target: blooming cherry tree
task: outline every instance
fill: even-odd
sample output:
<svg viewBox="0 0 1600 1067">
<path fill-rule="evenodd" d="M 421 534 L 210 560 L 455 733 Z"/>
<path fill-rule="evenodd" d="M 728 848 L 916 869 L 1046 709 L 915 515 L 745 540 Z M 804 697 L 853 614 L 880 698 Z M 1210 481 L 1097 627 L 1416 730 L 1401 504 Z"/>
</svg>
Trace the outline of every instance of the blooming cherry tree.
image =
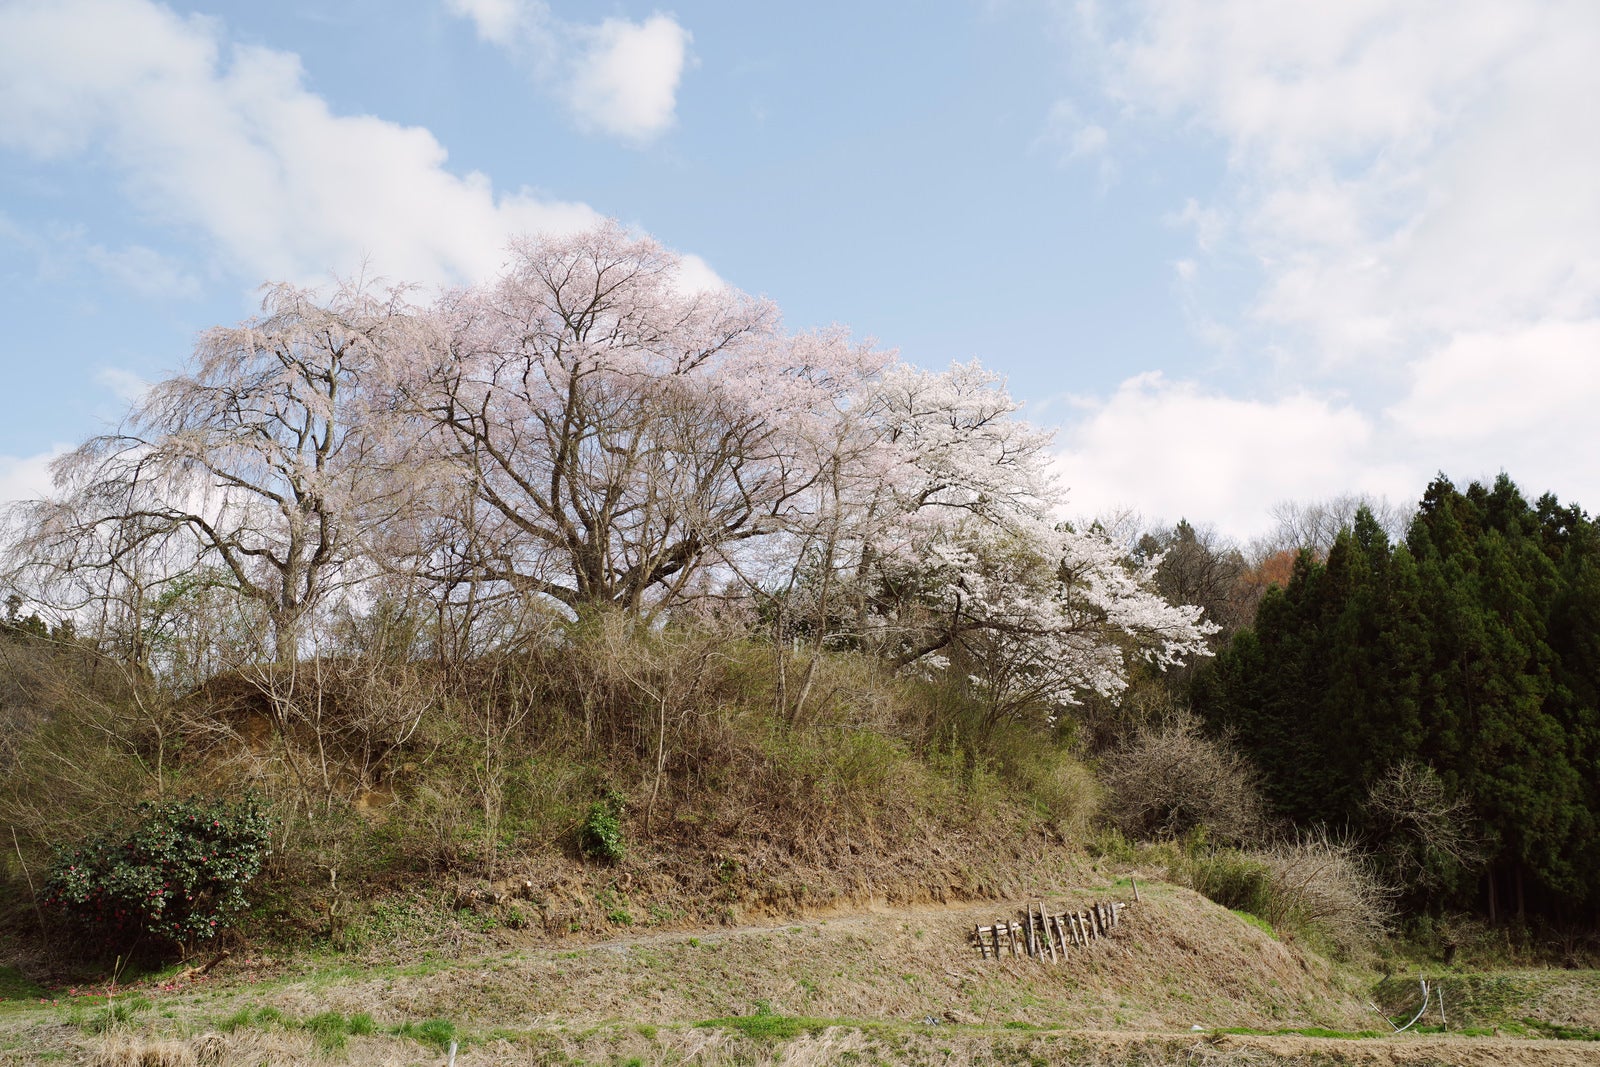
<svg viewBox="0 0 1600 1067">
<path fill-rule="evenodd" d="M 264 610 L 271 623 L 275 655 L 281 662 L 295 657 L 305 619 L 333 590 L 360 576 L 352 564 L 364 555 L 362 539 L 402 511 L 409 478 L 395 478 L 391 452 L 395 446 L 367 384 L 378 361 L 394 359 L 428 333 L 398 291 L 380 295 L 358 285 L 341 285 L 329 300 L 291 285 L 268 288 L 262 316 L 235 327 L 210 329 L 202 336 L 189 371 L 153 386 L 134 407 L 122 431 L 92 439 L 55 462 L 58 497 L 25 506 L 25 536 L 16 551 L 46 583 L 86 571 L 109 575 L 124 572 L 133 553 L 204 568 Z"/>
<path fill-rule="evenodd" d="M 644 618 L 736 581 L 762 597 L 781 649 L 795 635 L 871 649 L 898 668 L 958 670 L 996 718 L 1054 711 L 1085 693 L 1119 689 L 1131 655 L 1165 664 L 1205 651 L 1199 609 L 1169 605 L 1151 587 L 1157 558 L 1137 562 L 1102 533 L 1062 526 L 1063 494 L 1050 472 L 1050 435 L 1025 423 L 997 376 L 973 362 L 930 373 L 853 340 L 841 329 L 786 333 L 773 304 L 726 287 L 691 290 L 675 255 L 612 224 L 568 237 L 517 240 L 499 278 L 443 295 L 425 310 L 354 285 L 326 299 L 288 285 L 269 288 L 262 318 L 204 334 L 191 371 L 155 386 L 136 406 L 123 433 L 94 439 L 57 463 L 62 497 L 33 505 L 24 556 L 57 576 L 124 567 L 132 552 L 212 572 L 270 617 L 279 662 L 298 654 L 306 617 L 337 590 L 361 584 L 355 601 L 379 595 L 378 574 L 470 619 L 480 599 L 522 612 L 552 609 L 571 619 L 605 608 Z M 793 715 L 805 704 L 810 667 L 791 701 L 780 656 L 780 705 Z M 459 653 L 476 648 L 469 621 L 451 641 Z"/>
<path fill-rule="evenodd" d="M 887 359 L 837 332 L 784 334 L 774 305 L 727 288 L 686 293 L 676 256 L 613 225 L 567 239 L 526 239 L 513 245 L 510 268 L 497 282 L 452 295 L 440 312 L 450 340 L 445 357 L 418 372 L 403 388 L 422 426 L 459 472 L 460 495 L 439 505 L 441 536 L 424 568 L 551 599 L 572 614 L 607 605 L 641 613 L 679 598 L 708 563 L 727 558 L 742 545 L 779 536 L 813 507 L 834 423 L 861 381 Z"/>
<path fill-rule="evenodd" d="M 1200 608 L 1167 604 L 1152 588 L 1158 559 L 1137 561 L 1100 531 L 1076 531 L 1058 520 L 1065 500 L 1050 470 L 1050 435 L 1025 424 L 997 376 L 970 362 L 939 374 L 899 365 L 884 374 L 872 393 L 875 409 L 897 461 L 878 506 L 885 516 L 873 540 L 862 544 L 855 575 L 861 605 L 860 626 L 896 664 L 945 666 L 963 671 L 993 720 L 1042 708 L 1047 716 L 1087 692 L 1114 693 L 1125 685 L 1127 658 L 1138 655 L 1164 666 L 1207 652 Z"/>
</svg>

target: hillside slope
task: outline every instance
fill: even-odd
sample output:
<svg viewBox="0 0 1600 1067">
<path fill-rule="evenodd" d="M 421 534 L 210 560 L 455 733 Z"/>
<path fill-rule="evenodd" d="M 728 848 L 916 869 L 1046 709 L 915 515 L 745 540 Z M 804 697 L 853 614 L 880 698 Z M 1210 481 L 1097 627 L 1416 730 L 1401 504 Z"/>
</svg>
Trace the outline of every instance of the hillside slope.
<svg viewBox="0 0 1600 1067">
<path fill-rule="evenodd" d="M 1063 962 L 982 959 L 967 939 L 973 926 L 1008 917 L 1021 902 L 880 908 L 769 925 L 644 934 L 569 946 L 509 946 L 483 954 L 433 953 L 410 962 L 361 966 L 231 959 L 205 980 L 153 982 L 122 992 L 110 1008 L 102 998 L 71 996 L 0 1003 L 0 1063 L 62 1062 L 165 1065 L 303 1062 L 329 1057 L 356 1064 L 440 1063 L 453 1038 L 461 1065 L 553 1062 L 724 1063 L 877 1061 L 927 1063 L 1085 1062 L 1090 1063 L 1600 1063 L 1600 1044 L 1442 1035 L 1358 1040 L 1216 1033 L 1219 1028 L 1385 1030 L 1359 978 L 1180 887 L 1151 883 L 1109 938 L 1071 952 Z M 1046 898 L 1053 909 L 1131 897 L 1127 884 L 1109 882 Z"/>
<path fill-rule="evenodd" d="M 794 1016 L 911 1021 L 937 1017 L 968 1024 L 1166 1030 L 1205 1026 L 1362 1028 L 1374 1021 L 1369 1010 L 1326 961 L 1270 935 L 1184 888 L 1151 886 L 1110 937 L 1069 953 L 1058 965 L 1025 959 L 983 960 L 967 940 L 974 925 L 1011 917 L 1021 903 L 887 908 L 779 925 L 635 936 L 568 950 L 514 950 L 435 972 L 414 974 L 392 969 L 330 988 L 317 981 L 288 982 L 275 1002 L 299 1015 L 319 1010 L 368 1011 L 379 1016 L 443 1016 L 516 1028 L 556 1018 L 578 1027 L 620 1018 L 659 1026 L 763 1011 Z M 1126 885 L 1047 898 L 1053 910 L 1130 897 Z"/>
</svg>

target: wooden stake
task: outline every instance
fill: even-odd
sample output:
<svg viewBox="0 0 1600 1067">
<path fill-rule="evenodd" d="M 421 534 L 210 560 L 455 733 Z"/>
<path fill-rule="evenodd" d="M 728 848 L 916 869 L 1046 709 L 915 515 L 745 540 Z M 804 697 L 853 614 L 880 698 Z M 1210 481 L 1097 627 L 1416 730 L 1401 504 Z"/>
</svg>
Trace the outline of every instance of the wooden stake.
<svg viewBox="0 0 1600 1067">
<path fill-rule="evenodd" d="M 1134 902 L 1139 902 L 1140 898 L 1136 879 L 1130 878 L 1130 884 L 1132 888 Z"/>
<path fill-rule="evenodd" d="M 1037 903 L 1041 929 L 1044 936 L 1052 963 L 1058 962 L 1055 941 L 1051 934 L 1051 932 L 1042 900 Z"/>
<path fill-rule="evenodd" d="M 1001 957 L 1001 951 L 1000 928 L 998 922 L 990 928 L 993 940 L 994 958 L 998 961 Z"/>
<path fill-rule="evenodd" d="M 1059 916 L 1055 915 L 1049 915 L 1048 920 L 1053 930 L 1056 940 L 1060 942 L 1061 953 L 1063 958 L 1067 955 L 1067 939 L 1063 932 L 1062 926 Z"/>
</svg>

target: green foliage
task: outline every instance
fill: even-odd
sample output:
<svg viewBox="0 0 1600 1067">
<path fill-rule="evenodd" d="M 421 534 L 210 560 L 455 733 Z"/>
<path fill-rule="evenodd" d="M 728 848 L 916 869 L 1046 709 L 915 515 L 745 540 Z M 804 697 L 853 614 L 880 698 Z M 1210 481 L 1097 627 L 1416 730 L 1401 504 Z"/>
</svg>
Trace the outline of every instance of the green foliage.
<svg viewBox="0 0 1600 1067">
<path fill-rule="evenodd" d="M 1277 1036 L 1282 1035 L 1292 1035 L 1339 1040 L 1350 1040 L 1379 1039 L 1392 1036 L 1392 1032 L 1369 1030 L 1352 1031 L 1315 1027 L 1276 1029 L 1271 1030 L 1245 1027 L 1217 1027 L 1209 1032 L 1220 1034 Z"/>
<path fill-rule="evenodd" d="M 308 1018 L 300 1024 L 300 1028 L 310 1033 L 318 1048 L 327 1052 L 336 1052 L 345 1049 L 348 1035 L 364 1036 L 374 1033 L 376 1028 L 371 1016 L 365 1013 L 358 1013 L 347 1018 L 337 1011 L 327 1011 Z"/>
<path fill-rule="evenodd" d="M 815 1034 L 820 1033 L 835 1023 L 824 1019 L 781 1015 L 773 1012 L 770 1005 L 760 1001 L 751 1015 L 726 1017 L 708 1020 L 695 1024 L 702 1028 L 718 1027 L 736 1031 L 753 1040 L 768 1041 L 785 1040 L 796 1037 L 803 1033 Z"/>
<path fill-rule="evenodd" d="M 1410 910 L 1484 906 L 1568 916 L 1600 906 L 1600 711 L 1600 523 L 1547 495 L 1531 505 L 1504 474 L 1490 486 L 1474 483 L 1462 492 L 1441 476 L 1428 486 L 1404 543 L 1393 544 L 1365 508 L 1323 559 L 1302 555 L 1286 588 L 1268 591 L 1252 629 L 1241 632 L 1196 679 L 1191 697 L 1212 728 L 1230 730 L 1265 774 L 1265 794 L 1276 811 L 1299 824 L 1351 826 L 1378 852 L 1390 878 L 1407 888 Z M 1409 794 L 1430 803 L 1408 811 L 1377 796 L 1401 769 L 1428 789 Z M 1487 859 L 1484 882 L 1475 866 Z"/>
<path fill-rule="evenodd" d="M 451 1043 L 460 1041 L 460 1034 L 454 1022 L 448 1019 L 436 1018 L 417 1023 L 404 1023 L 395 1032 L 400 1035 L 444 1051 Z"/>
<path fill-rule="evenodd" d="M 1171 878 L 1187 884 L 1216 903 L 1259 921 L 1272 937 L 1285 930 L 1306 938 L 1327 951 L 1344 956 L 1367 949 L 1386 931 L 1391 893 L 1374 877 L 1364 856 L 1348 842 L 1331 839 L 1325 835 L 1310 835 L 1263 849 L 1205 848 L 1198 840 L 1174 863 Z"/>
<path fill-rule="evenodd" d="M 949 805 L 953 782 L 939 781 L 901 740 L 872 729 L 839 729 L 832 726 L 796 727 L 776 724 L 758 741 L 763 782 L 745 781 L 739 787 L 751 790 L 750 801 L 780 809 L 811 837 L 827 826 L 834 832 L 874 829 Z"/>
<path fill-rule="evenodd" d="M 239 1029 L 253 1027 L 264 1029 L 279 1028 L 304 1031 L 309 1034 L 317 1048 L 323 1052 L 334 1053 L 344 1051 L 349 1036 L 370 1036 L 378 1031 L 371 1014 L 357 1013 L 347 1017 L 336 1011 L 325 1011 L 297 1022 L 275 1008 L 268 1006 L 253 1008 L 247 1005 L 215 1023 L 216 1029 L 224 1033 L 232 1033 Z"/>
<path fill-rule="evenodd" d="M 994 770 L 1006 789 L 1069 839 L 1083 840 L 1100 807 L 1102 790 L 1093 773 L 1077 757 L 1068 743 L 1013 724 L 1006 724 L 1006 728 L 996 727 L 986 746 L 993 754 Z"/>
<path fill-rule="evenodd" d="M 1569 1026 L 1529 1017 L 1520 1021 L 1530 1036 L 1536 1036 L 1575 1041 L 1600 1042 L 1600 1029 Z"/>
<path fill-rule="evenodd" d="M 269 851 L 271 820 L 251 799 L 235 805 L 219 801 L 181 800 L 158 805 L 141 804 L 132 827 L 60 852 L 43 887 L 43 904 L 104 948 L 124 947 L 146 934 L 183 946 L 212 938 L 246 907 L 245 888 L 258 873 Z"/>
<path fill-rule="evenodd" d="M 1248 911 L 1234 910 L 1233 913 L 1248 925 L 1252 926 L 1271 937 L 1276 938 L 1276 931 L 1269 922 Z"/>
<path fill-rule="evenodd" d="M 216 1023 L 216 1028 L 222 1033 L 232 1033 L 236 1030 L 250 1026 L 255 1018 L 255 1013 L 251 1007 L 247 1006 L 238 1009 Z"/>
<path fill-rule="evenodd" d="M 1273 916 L 1281 910 L 1272 897 L 1273 874 L 1270 866 L 1261 859 L 1235 849 L 1218 849 L 1188 856 L 1178 877 L 1207 898 L 1224 907 L 1251 915 L 1271 925 Z"/>
<path fill-rule="evenodd" d="M 1398 973 L 1383 978 L 1372 988 L 1373 1002 L 1399 1024 L 1413 1017 L 1420 1006 L 1419 978 L 1425 978 L 1431 990 L 1444 997 L 1451 1032 L 1471 1033 L 1475 1030 L 1527 1037 L 1543 1037 L 1585 1041 L 1600 1041 L 1600 1029 L 1554 1020 L 1571 1018 L 1571 1005 L 1594 1003 L 1600 995 L 1600 972 L 1562 969 L 1503 969 L 1499 965 L 1484 971 L 1459 970 Z M 1429 1032 L 1435 1028 L 1425 1025 L 1438 1018 L 1436 1009 L 1430 1008 L 1416 1031 Z"/>
<path fill-rule="evenodd" d="M 142 1005 L 136 1002 L 123 1000 L 109 1002 L 103 1010 L 89 1019 L 85 1025 L 89 1032 L 97 1034 L 105 1034 L 129 1025 L 133 1022 L 138 1011 L 149 1006 L 147 1001 Z"/>
<path fill-rule="evenodd" d="M 621 793 L 611 789 L 604 798 L 591 804 L 583 822 L 578 829 L 578 846 L 583 855 L 611 864 L 619 863 L 625 857 L 626 845 L 622 823 L 625 801 Z"/>
<path fill-rule="evenodd" d="M 352 917 L 343 935 L 344 947 L 358 951 L 377 945 L 424 941 L 444 935 L 456 918 L 457 913 L 446 909 L 444 894 L 435 893 L 412 896 L 393 896 L 376 899 Z"/>
<path fill-rule="evenodd" d="M 615 925 L 632 925 L 634 920 L 625 894 L 615 891 L 613 886 L 600 890 L 596 895 L 596 902 L 606 916 L 607 921 Z"/>
</svg>

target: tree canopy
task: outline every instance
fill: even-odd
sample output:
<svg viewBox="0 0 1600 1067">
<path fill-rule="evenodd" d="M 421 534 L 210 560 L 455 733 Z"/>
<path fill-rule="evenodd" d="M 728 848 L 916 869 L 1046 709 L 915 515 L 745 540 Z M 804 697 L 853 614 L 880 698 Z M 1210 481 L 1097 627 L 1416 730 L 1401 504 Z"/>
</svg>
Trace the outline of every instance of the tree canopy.
<svg viewBox="0 0 1600 1067">
<path fill-rule="evenodd" d="M 788 333 L 772 303 L 725 288 L 690 290 L 673 253 L 611 224 L 572 237 L 519 239 L 497 279 L 417 303 L 406 289 L 343 284 L 328 297 L 287 286 L 269 286 L 260 318 L 206 332 L 187 371 L 150 389 L 117 433 L 95 438 L 56 463 L 57 495 L 22 508 L 27 533 L 13 547 L 11 577 L 32 598 L 70 613 L 93 601 L 115 606 L 105 629 L 131 639 L 127 655 L 145 669 L 162 668 L 150 648 L 177 600 L 220 589 L 267 620 L 272 658 L 284 664 L 331 639 L 333 621 L 403 603 L 435 617 L 431 647 L 483 652 L 519 636 L 509 617 L 579 620 L 617 610 L 649 623 L 693 604 L 786 601 L 786 638 L 873 651 L 892 667 L 968 677 L 993 716 L 1048 721 L 1082 694 L 1118 691 L 1133 659 L 1166 665 L 1207 651 L 1201 608 L 1170 604 L 1155 587 L 1156 558 L 1137 558 L 1102 533 L 1062 525 L 1063 496 L 1051 472 L 1048 435 L 1022 421 L 1001 380 L 975 363 L 921 371 L 836 329 Z"/>
<path fill-rule="evenodd" d="M 1504 474 L 1491 485 L 1471 484 L 1463 492 L 1442 476 L 1429 485 L 1403 542 L 1393 543 L 1371 511 L 1362 507 L 1333 543 L 1324 562 L 1302 551 L 1287 586 L 1267 592 L 1252 629 L 1241 632 L 1195 682 L 1194 703 L 1214 726 L 1232 730 L 1265 772 L 1268 795 L 1278 810 L 1298 822 L 1357 827 L 1381 840 L 1395 861 L 1423 873 L 1410 883 L 1439 903 L 1480 903 L 1492 914 L 1535 908 L 1558 913 L 1594 904 L 1591 872 L 1600 861 L 1594 834 L 1600 814 L 1600 745 L 1594 685 L 1600 527 L 1580 510 L 1547 495 L 1531 505 Z M 1432 792 L 1432 809 L 1468 804 L 1489 864 L 1480 879 L 1461 868 L 1462 850 L 1431 848 L 1425 834 L 1406 839 L 1394 797 Z"/>
</svg>

